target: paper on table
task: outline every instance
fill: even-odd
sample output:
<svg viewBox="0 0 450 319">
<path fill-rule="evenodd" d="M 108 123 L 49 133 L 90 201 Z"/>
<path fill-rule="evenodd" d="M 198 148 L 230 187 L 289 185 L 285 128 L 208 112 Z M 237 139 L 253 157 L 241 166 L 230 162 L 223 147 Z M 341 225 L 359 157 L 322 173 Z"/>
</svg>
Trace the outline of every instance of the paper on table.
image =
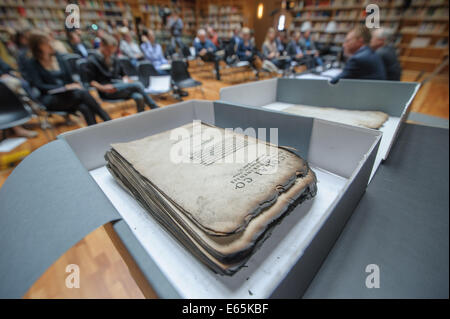
<svg viewBox="0 0 450 319">
<path fill-rule="evenodd" d="M 23 137 L 19 137 L 15 138 L 10 138 L 6 139 L 1 142 L 0 143 L 0 152 L 9 152 L 13 150 L 15 148 L 26 142 L 27 139 Z"/>
</svg>

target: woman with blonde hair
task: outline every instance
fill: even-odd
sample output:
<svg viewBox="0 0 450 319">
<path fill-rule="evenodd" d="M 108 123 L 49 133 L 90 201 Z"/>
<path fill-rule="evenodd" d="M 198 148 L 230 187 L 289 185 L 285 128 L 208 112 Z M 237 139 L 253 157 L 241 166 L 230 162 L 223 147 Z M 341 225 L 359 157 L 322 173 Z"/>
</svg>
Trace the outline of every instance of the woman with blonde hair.
<svg viewBox="0 0 450 319">
<path fill-rule="evenodd" d="M 263 68 L 264 68 L 272 72 L 279 72 L 279 68 L 280 68 L 282 64 L 278 58 L 280 57 L 276 40 L 276 33 L 275 29 L 271 27 L 268 30 L 266 34 L 265 40 L 263 43 L 262 48 L 263 58 L 264 56 Z"/>
</svg>

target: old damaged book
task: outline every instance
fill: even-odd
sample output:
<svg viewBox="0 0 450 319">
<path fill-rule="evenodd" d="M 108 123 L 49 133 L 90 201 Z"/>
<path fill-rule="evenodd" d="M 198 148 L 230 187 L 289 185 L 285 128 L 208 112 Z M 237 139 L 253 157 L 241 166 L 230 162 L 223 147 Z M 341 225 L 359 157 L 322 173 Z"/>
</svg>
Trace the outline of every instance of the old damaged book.
<svg viewBox="0 0 450 319">
<path fill-rule="evenodd" d="M 105 155 L 107 167 L 118 183 L 126 190 L 161 224 L 193 254 L 215 271 L 222 274 L 232 274 L 240 268 L 269 233 L 276 222 L 294 207 L 303 201 L 314 196 L 316 192 L 316 176 L 305 161 L 290 150 L 238 133 L 195 121 L 181 127 L 127 143 L 112 144 L 110 149 Z"/>
</svg>

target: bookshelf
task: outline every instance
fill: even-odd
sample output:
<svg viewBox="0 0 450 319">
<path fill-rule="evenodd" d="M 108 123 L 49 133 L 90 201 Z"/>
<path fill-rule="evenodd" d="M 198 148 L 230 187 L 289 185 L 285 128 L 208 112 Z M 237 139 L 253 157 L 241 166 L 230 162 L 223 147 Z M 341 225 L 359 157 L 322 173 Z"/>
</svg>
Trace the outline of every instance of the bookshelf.
<svg viewBox="0 0 450 319">
<path fill-rule="evenodd" d="M 312 29 L 312 35 L 316 41 L 327 44 L 341 45 L 345 38 L 346 33 L 359 23 L 364 23 L 366 16 L 365 7 L 370 3 L 378 4 L 380 11 L 380 25 L 394 30 L 396 34 L 395 44 L 398 50 L 403 68 L 431 72 L 439 65 L 448 53 L 449 0 L 412 0 L 410 6 L 405 10 L 402 0 L 304 0 L 295 2 L 294 7 L 291 11 L 294 17 L 291 28 L 300 28 L 306 24 L 310 25 Z"/>
<path fill-rule="evenodd" d="M 159 13 L 160 9 L 166 8 L 173 9 L 176 6 L 180 11 L 180 16 L 183 21 L 184 26 L 183 29 L 182 41 L 191 44 L 195 36 L 197 21 L 196 22 L 195 5 L 195 1 L 183 0 L 177 1 L 175 6 L 171 0 L 139 0 L 139 13 L 145 26 L 153 30 L 158 41 L 164 46 L 168 44 L 170 40 L 170 33 L 163 24 L 163 20 Z"/>
<path fill-rule="evenodd" d="M 248 25 L 248 19 L 244 15 L 244 9 L 243 1 L 235 0 L 221 0 L 219 1 L 207 0 L 196 2 L 196 7 L 198 19 L 197 24 L 197 29 L 204 28 L 209 25 L 212 26 L 220 38 L 225 39 L 229 39 L 232 35 L 233 29 L 237 26 Z"/>
<path fill-rule="evenodd" d="M 56 31 L 63 31 L 66 17 L 65 9 L 68 4 L 75 3 L 79 5 L 81 18 L 80 21 L 82 29 L 95 23 L 100 27 L 106 27 L 107 24 L 114 24 L 125 19 L 131 22 L 133 17 L 128 2 L 121 0 L 81 0 L 77 1 L 59 0 L 0 0 L 0 31 L 4 31 L 7 28 L 17 29 L 24 28 L 42 28 L 46 27 Z"/>
</svg>

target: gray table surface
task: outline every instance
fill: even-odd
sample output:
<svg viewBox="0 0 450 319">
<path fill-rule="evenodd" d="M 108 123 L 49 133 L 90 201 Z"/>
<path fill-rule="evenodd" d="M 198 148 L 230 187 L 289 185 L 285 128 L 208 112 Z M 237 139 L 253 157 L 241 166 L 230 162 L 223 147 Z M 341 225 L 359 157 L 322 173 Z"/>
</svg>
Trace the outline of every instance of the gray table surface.
<svg viewBox="0 0 450 319">
<path fill-rule="evenodd" d="M 445 129 L 406 124 L 403 129 L 387 161 L 381 165 L 356 209 L 333 248 L 319 270 L 303 297 L 308 298 L 449 298 L 449 131 Z M 377 265 L 379 270 L 379 288 L 366 288 L 366 277 L 375 275 L 373 271 L 366 272 L 366 267 L 369 263 Z"/>
</svg>

